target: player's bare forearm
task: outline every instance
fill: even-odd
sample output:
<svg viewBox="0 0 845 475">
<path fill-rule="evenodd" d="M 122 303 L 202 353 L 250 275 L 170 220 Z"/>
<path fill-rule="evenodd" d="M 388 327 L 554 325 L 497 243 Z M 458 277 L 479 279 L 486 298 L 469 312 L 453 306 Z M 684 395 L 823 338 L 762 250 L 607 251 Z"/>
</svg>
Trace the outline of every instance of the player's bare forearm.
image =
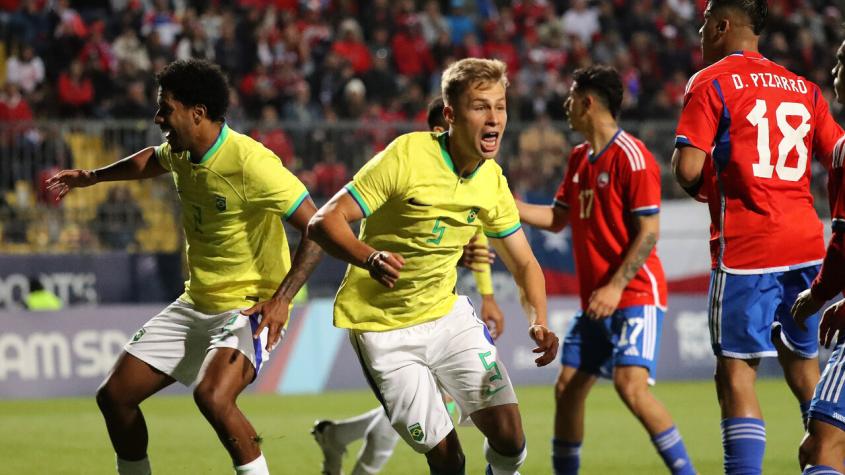
<svg viewBox="0 0 845 475">
<path fill-rule="evenodd" d="M 167 172 L 154 157 L 156 149 L 149 147 L 121 160 L 96 170 L 70 169 L 61 171 L 47 180 L 47 189 L 56 193 L 58 199 L 63 198 L 71 189 L 91 186 L 103 181 L 133 180 L 154 177 Z"/>
<path fill-rule="evenodd" d="M 522 297 L 521 299 L 523 307 L 530 325 L 547 325 L 547 308 L 545 288 L 545 280 L 539 263 L 534 258 L 533 262 L 527 263 L 518 270 L 514 275 L 516 282 L 520 289 Z"/>
<path fill-rule="evenodd" d="M 522 230 L 520 230 L 504 239 L 495 239 L 491 240 L 497 252 L 505 265 L 512 274 L 520 292 L 520 301 L 530 325 L 546 325 L 547 318 L 546 305 L 545 280 L 540 266 L 533 254 Z"/>
<path fill-rule="evenodd" d="M 520 217 L 521 222 L 538 228 L 554 232 L 558 232 L 566 227 L 568 219 L 566 210 L 558 206 L 554 206 L 530 204 L 517 200 L 516 202 Z"/>
<path fill-rule="evenodd" d="M 308 227 L 308 237 L 319 244 L 329 255 L 359 267 L 366 267 L 367 258 L 375 249 L 358 240 L 348 222 L 336 212 L 323 213 L 321 209 L 311 221 Z"/>
<path fill-rule="evenodd" d="M 686 147 L 676 148 L 673 154 L 671 162 L 673 174 L 680 185 L 685 188 L 693 187 L 699 183 L 702 175 L 702 170 L 707 154 L 703 151 L 691 146 Z"/>
<path fill-rule="evenodd" d="M 638 227 L 637 233 L 628 250 L 625 255 L 621 264 L 609 282 L 618 289 L 624 289 L 628 284 L 637 274 L 656 245 L 659 234 L 659 215 L 655 215 L 638 217 L 635 222 Z"/>
<path fill-rule="evenodd" d="M 296 294 L 302 287 L 313 272 L 322 257 L 322 250 L 319 244 L 308 238 L 303 238 L 300 242 L 296 250 L 292 260 L 291 269 L 285 277 L 274 295 L 274 298 L 280 298 L 287 302 L 292 301 Z"/>
<path fill-rule="evenodd" d="M 341 190 L 331 200 L 321 207 L 311 219 L 307 226 L 307 236 L 315 241 L 330 255 L 358 267 L 367 268 L 367 260 L 376 249 L 357 239 L 349 223 L 360 220 L 364 217 L 358 205 L 345 190 Z"/>
</svg>

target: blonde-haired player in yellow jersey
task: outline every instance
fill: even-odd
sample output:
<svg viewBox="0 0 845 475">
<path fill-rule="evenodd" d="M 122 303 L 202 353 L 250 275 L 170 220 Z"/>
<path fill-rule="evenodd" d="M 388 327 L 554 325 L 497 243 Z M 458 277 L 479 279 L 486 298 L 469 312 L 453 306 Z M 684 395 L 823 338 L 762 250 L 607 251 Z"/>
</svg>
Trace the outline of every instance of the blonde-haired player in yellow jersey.
<svg viewBox="0 0 845 475">
<path fill-rule="evenodd" d="M 477 318 L 468 299 L 455 293 L 456 267 L 464 246 L 481 226 L 519 285 L 530 325 L 528 335 L 537 343 L 538 367 L 553 361 L 558 349 L 558 337 L 546 327 L 546 300 L 543 274 L 520 227 L 516 205 L 500 167 L 494 162 L 506 124 L 506 79 L 504 62 L 469 57 L 453 64 L 443 73 L 442 88 L 449 131 L 441 134 L 419 132 L 401 135 L 357 173 L 350 184 L 319 210 L 309 225 L 309 235 L 331 254 L 351 263 L 335 300 L 334 325 L 346 329 L 366 375 L 395 429 L 414 450 L 425 454 L 432 474 L 463 474 L 466 462 L 451 420 L 440 399 L 438 386 L 449 393 L 485 436 L 484 449 L 489 474 L 516 474 L 528 454 L 514 389 L 484 323 Z M 349 223 L 366 217 L 357 239 Z"/>
<path fill-rule="evenodd" d="M 190 276 L 182 296 L 145 324 L 131 339 L 96 395 L 117 457 L 118 474 L 145 475 L 151 472 L 147 451 L 147 428 L 138 404 L 175 381 L 188 385 L 195 382 L 194 399 L 232 458 L 236 474 L 268 474 L 256 431 L 236 405 L 236 397 L 257 375 L 262 363 L 281 339 L 292 299 L 315 267 L 321 253 L 316 243 L 302 238 L 291 262 L 282 218 L 304 233 L 316 209 L 302 183 L 282 165 L 281 159 L 253 139 L 229 129 L 224 119 L 228 103 L 228 84 L 220 68 L 206 61 L 190 60 L 173 62 L 157 75 L 159 86 L 158 110 L 154 120 L 165 135 L 166 143 L 142 150 L 118 162 L 96 170 L 64 170 L 49 180 L 49 187 L 63 197 L 73 188 L 89 186 L 105 181 L 144 179 L 171 172 L 179 195 Z"/>
<path fill-rule="evenodd" d="M 356 440 L 363 439 L 364 442 L 357 456 L 351 475 L 372 475 L 380 472 L 393 453 L 395 446 L 399 439 L 399 435 L 393 428 L 382 406 L 344 420 L 317 420 L 311 432 L 323 452 L 322 471 L 323 475 L 342 475 L 342 459 L 348 445 Z M 464 247 L 460 265 L 472 270 L 478 292 L 481 296 L 480 318 L 488 328 L 492 336 L 495 340 L 504 330 L 504 317 L 494 297 L 490 265 L 493 261 L 494 255 L 489 249 L 488 240 L 480 226 L 470 242 Z M 448 130 L 448 124 L 443 114 L 444 104 L 441 97 L 437 97 L 429 104 L 427 112 L 427 121 L 430 131 L 441 133 Z M 447 394 L 443 394 L 443 399 L 450 413 L 456 412 L 459 420 L 461 416 L 454 401 Z"/>
</svg>

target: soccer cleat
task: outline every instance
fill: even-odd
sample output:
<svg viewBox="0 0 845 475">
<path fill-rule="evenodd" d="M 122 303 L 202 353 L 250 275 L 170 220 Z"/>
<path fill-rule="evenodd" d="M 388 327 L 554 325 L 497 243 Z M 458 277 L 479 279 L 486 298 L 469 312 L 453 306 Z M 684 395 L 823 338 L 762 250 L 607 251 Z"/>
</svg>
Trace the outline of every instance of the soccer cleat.
<svg viewBox="0 0 845 475">
<path fill-rule="evenodd" d="M 321 475 L 343 475 L 342 466 L 342 458 L 347 448 L 335 440 L 332 436 L 332 430 L 334 422 L 327 420 L 317 420 L 314 425 L 311 432 L 315 440 L 322 450 L 323 456 L 322 468 Z"/>
</svg>

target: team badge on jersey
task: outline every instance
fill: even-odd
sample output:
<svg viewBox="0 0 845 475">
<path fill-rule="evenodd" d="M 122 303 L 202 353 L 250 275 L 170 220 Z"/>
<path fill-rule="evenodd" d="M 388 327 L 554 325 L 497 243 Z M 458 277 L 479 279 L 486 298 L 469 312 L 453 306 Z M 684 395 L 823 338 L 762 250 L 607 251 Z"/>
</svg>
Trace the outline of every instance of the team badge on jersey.
<svg viewBox="0 0 845 475">
<path fill-rule="evenodd" d="M 420 442 L 424 440 L 425 435 L 420 423 L 416 423 L 408 427 L 408 431 L 411 436 L 416 442 Z"/>
<path fill-rule="evenodd" d="M 471 223 L 475 221 L 477 214 L 480 210 L 480 208 L 476 207 L 472 207 L 469 214 L 467 217 L 467 223 Z"/>
<path fill-rule="evenodd" d="M 133 336 L 132 341 L 133 343 L 139 341 L 143 336 L 146 332 L 147 331 L 143 328 L 142 328 Z"/>
<path fill-rule="evenodd" d="M 226 198 L 223 196 L 218 195 L 214 195 L 215 201 L 215 205 L 217 209 L 217 210 L 221 212 L 226 210 Z"/>
<path fill-rule="evenodd" d="M 609 174 L 606 172 L 602 172 L 598 175 L 597 179 L 597 183 L 598 187 L 602 188 L 608 185 L 609 183 Z"/>
</svg>

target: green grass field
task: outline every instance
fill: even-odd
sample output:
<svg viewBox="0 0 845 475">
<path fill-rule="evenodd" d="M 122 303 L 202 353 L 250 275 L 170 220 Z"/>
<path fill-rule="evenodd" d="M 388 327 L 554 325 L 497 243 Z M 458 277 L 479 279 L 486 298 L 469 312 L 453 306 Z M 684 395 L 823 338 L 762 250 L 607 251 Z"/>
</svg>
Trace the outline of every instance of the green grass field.
<svg viewBox="0 0 845 475">
<path fill-rule="evenodd" d="M 101 417 L 92 398 L 0 402 L 0 474 L 114 474 L 114 458 Z M 320 452 L 308 431 L 316 418 L 343 418 L 374 407 L 375 399 L 367 391 L 329 393 L 315 396 L 285 396 L 249 395 L 241 397 L 241 405 L 264 439 L 264 452 L 274 474 L 315 474 L 319 472 Z M 155 474 L 232 474 L 227 455 L 189 396 L 160 396 L 151 398 L 143 406 L 150 433 L 149 452 Z M 666 473 L 645 432 L 625 409 L 608 383 L 595 386 L 588 403 L 586 441 L 582 453 L 582 474 L 657 474 Z M 711 382 L 659 383 L 654 391 L 669 408 L 682 432 L 695 464 L 701 474 L 721 474 L 721 450 L 718 409 Z M 797 473 L 797 448 L 802 436 L 798 407 L 782 381 L 762 380 L 758 388 L 767 421 L 768 441 L 764 470 L 768 475 Z M 518 394 L 529 446 L 528 460 L 522 471 L 525 475 L 550 473 L 550 446 L 553 412 L 551 387 L 519 387 Z M 384 470 L 385 474 L 428 474 L 425 460 L 400 442 L 395 454 Z M 467 474 L 483 474 L 482 438 L 474 428 L 460 427 L 459 432 L 467 459 Z M 351 468 L 359 443 L 348 450 L 345 466 Z"/>
</svg>

